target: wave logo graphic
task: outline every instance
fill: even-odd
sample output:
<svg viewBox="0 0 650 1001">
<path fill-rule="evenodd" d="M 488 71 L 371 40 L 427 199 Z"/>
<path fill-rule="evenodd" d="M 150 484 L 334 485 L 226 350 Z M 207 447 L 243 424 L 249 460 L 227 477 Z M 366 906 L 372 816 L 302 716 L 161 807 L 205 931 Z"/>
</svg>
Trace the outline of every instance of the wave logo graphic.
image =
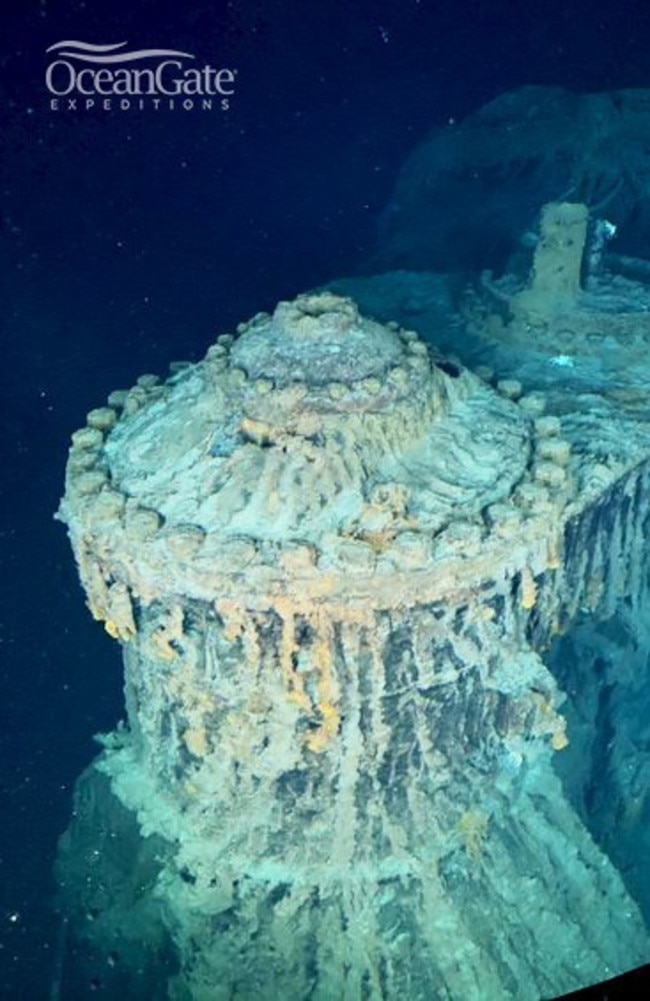
<svg viewBox="0 0 650 1001">
<path fill-rule="evenodd" d="M 107 64 L 124 63 L 149 58 L 196 58 L 193 54 L 179 50 L 158 48 L 144 49 L 117 52 L 129 43 L 122 42 L 111 45 L 99 45 L 73 40 L 58 42 L 48 47 L 46 53 L 56 52 L 58 57 L 73 58 L 83 62 L 98 64 Z"/>
<path fill-rule="evenodd" d="M 187 60 L 195 61 L 196 57 L 190 52 L 166 48 L 130 48 L 125 41 L 112 44 L 94 44 L 77 40 L 63 40 L 49 46 L 46 50 L 49 60 L 45 75 L 46 87 L 53 97 L 52 108 L 59 109 L 58 99 L 65 98 L 69 109 L 76 110 L 76 101 L 87 110 L 95 106 L 110 110 L 117 106 L 122 109 L 145 106 L 148 101 L 152 107 L 176 106 L 175 99 L 179 99 L 183 108 L 191 108 L 198 104 L 209 109 L 213 103 L 225 110 L 233 93 L 237 70 L 232 68 L 188 65 Z"/>
</svg>

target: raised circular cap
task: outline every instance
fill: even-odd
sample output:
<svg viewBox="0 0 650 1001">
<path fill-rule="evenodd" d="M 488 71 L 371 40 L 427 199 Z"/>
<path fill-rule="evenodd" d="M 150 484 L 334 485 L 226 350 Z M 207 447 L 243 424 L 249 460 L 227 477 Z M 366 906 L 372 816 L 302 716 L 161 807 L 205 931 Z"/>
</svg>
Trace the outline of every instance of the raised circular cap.
<svg viewBox="0 0 650 1001">
<path fill-rule="evenodd" d="M 232 364 L 243 369 L 250 378 L 268 378 L 280 386 L 300 380 L 314 387 L 330 382 L 345 382 L 383 374 L 393 365 L 397 364 L 404 351 L 403 343 L 396 332 L 360 315 L 354 301 L 328 292 L 301 295 L 294 301 L 280 302 L 271 317 L 262 316 L 254 320 L 233 346 L 231 353 Z"/>
</svg>

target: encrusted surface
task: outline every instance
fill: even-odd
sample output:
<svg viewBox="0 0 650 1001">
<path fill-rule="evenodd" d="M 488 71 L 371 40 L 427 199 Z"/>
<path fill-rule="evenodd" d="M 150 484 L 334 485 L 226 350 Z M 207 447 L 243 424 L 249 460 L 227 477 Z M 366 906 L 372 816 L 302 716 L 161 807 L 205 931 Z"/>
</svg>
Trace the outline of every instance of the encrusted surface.
<svg viewBox="0 0 650 1001">
<path fill-rule="evenodd" d="M 509 377 L 493 388 L 454 359 L 444 358 L 408 330 L 365 320 L 350 300 L 325 291 L 280 304 L 273 316 L 260 315 L 163 384 L 149 376 L 93 413 L 74 436 L 63 508 L 92 612 L 124 646 L 129 727 L 108 737 L 96 770 L 111 780 L 111 794 L 138 819 L 143 836 L 158 835 L 171 847 L 155 884 L 180 971 L 168 984 L 170 998 L 270 997 L 481 1001 L 560 993 L 642 960 L 649 945 L 642 919 L 610 861 L 598 850 L 560 790 L 550 759 L 567 746 L 562 695 L 539 654 L 580 615 L 609 616 L 623 594 L 640 607 L 649 597 L 639 555 L 647 547 L 648 437 L 623 415 L 626 444 L 614 461 L 605 453 L 610 405 L 583 407 L 572 397 L 545 414 L 546 398 Z"/>
<path fill-rule="evenodd" d="M 438 587 L 431 573 L 445 548 L 453 557 L 460 522 L 468 521 L 463 561 L 473 554 L 479 561 L 486 528 L 481 514 L 489 505 L 510 501 L 516 486 L 527 476 L 532 434 L 530 417 L 512 402 L 493 393 L 472 373 L 434 358 L 414 334 L 397 332 L 362 319 L 350 301 L 323 294 L 280 305 L 273 318 L 256 318 L 231 346 L 211 349 L 205 361 L 152 390 L 134 412 L 126 412 L 105 440 L 94 426 L 75 442 L 62 512 L 68 518 L 90 598 L 100 618 L 112 618 L 96 569 L 101 562 L 101 578 L 127 586 L 143 601 L 166 594 L 209 600 L 226 589 L 231 598 L 243 588 L 252 607 L 268 607 L 276 596 L 294 593 L 297 585 L 324 599 L 390 605 L 393 587 L 386 575 L 406 573 L 404 600 L 413 602 L 423 587 L 434 594 Z M 260 344 L 277 341 L 286 324 L 288 345 L 279 381 L 258 378 L 254 357 L 269 375 L 270 364 Z M 350 377 L 349 337 L 356 352 L 366 337 L 373 344 L 379 330 L 385 349 L 371 352 L 373 376 Z M 290 380 L 287 366 L 301 359 L 309 377 Z"/>
</svg>

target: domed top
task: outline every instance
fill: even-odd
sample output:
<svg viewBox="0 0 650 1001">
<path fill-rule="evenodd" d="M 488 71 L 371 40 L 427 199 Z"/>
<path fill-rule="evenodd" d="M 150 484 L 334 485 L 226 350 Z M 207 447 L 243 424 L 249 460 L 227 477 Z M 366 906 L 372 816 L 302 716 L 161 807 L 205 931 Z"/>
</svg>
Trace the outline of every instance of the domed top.
<svg viewBox="0 0 650 1001">
<path fill-rule="evenodd" d="M 301 380 L 313 387 L 335 381 L 348 382 L 370 376 L 381 376 L 403 356 L 404 346 L 396 332 L 360 315 L 352 300 L 326 292 L 318 294 L 303 295 L 291 302 L 280 302 L 272 317 L 261 315 L 253 320 L 232 347 L 231 363 L 244 369 L 250 378 L 268 378 L 281 385 Z"/>
<path fill-rule="evenodd" d="M 213 345 L 202 362 L 182 368 L 163 385 L 146 376 L 128 393 L 111 395 L 110 403 L 122 406 L 120 417 L 104 408 L 89 415 L 89 427 L 76 434 L 68 468 L 67 492 L 61 507 L 90 590 L 102 590 L 98 575 L 122 582 L 145 602 L 167 593 L 205 599 L 244 588 L 246 602 L 262 606 L 298 583 L 307 594 L 390 603 L 395 597 L 390 574 L 407 573 L 400 600 L 418 592 L 417 575 L 434 573 L 445 533 L 452 553 L 479 551 L 487 528 L 481 512 L 489 505 L 506 503 L 515 485 L 525 476 L 529 453 L 530 418 L 511 400 L 502 398 L 470 372 L 437 356 L 415 334 L 363 318 L 351 300 L 324 291 L 279 304 L 272 317 L 262 313 Z"/>
</svg>

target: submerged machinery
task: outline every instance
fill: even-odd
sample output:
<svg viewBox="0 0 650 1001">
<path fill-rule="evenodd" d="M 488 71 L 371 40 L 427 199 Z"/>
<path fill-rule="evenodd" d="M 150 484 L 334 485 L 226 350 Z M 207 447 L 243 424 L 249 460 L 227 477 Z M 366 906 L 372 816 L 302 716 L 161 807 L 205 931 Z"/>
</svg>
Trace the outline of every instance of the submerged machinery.
<svg viewBox="0 0 650 1001">
<path fill-rule="evenodd" d="M 577 742 L 584 759 L 592 752 L 583 739 L 592 700 L 575 693 L 568 641 L 592 622 L 591 658 L 609 659 L 608 690 L 629 691 L 631 683 L 598 627 L 615 623 L 634 637 L 638 670 L 642 615 L 647 608 L 650 431 L 643 380 L 648 334 L 640 281 L 602 276 L 587 289 L 583 274 L 587 209 L 575 202 L 546 206 L 528 277 L 484 275 L 462 299 L 454 323 L 481 345 L 481 364 L 447 354 L 435 347 L 436 331 L 369 319 L 350 297 L 326 290 L 299 296 L 218 339 L 199 364 L 176 367 L 166 382 L 146 375 L 129 391 L 114 392 L 73 437 L 60 516 L 66 522 L 91 612 L 123 647 L 127 715 L 77 785 L 75 818 L 62 840 L 57 869 L 63 905 L 81 956 L 76 978 L 114 955 L 108 987 L 123 996 L 186 999 L 491 999 L 552 996 L 642 963 L 650 946 L 641 897 L 604 841 L 592 835 L 576 787 L 556 766 Z M 620 696 L 609 717 L 631 741 Z M 594 379 L 593 367 L 604 355 L 612 360 L 611 378 Z M 618 796 L 632 817 L 631 793 L 618 784 Z"/>
</svg>

